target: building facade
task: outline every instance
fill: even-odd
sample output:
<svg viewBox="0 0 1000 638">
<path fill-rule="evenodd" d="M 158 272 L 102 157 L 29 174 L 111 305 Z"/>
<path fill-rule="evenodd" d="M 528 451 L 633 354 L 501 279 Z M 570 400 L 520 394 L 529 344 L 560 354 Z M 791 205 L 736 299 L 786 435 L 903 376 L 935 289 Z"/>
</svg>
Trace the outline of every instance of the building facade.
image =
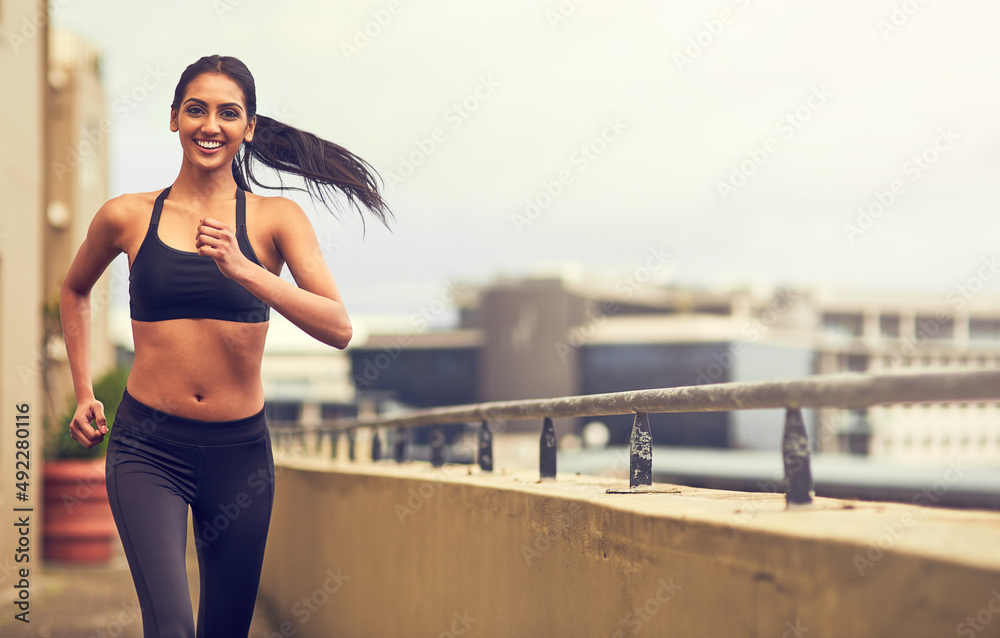
<svg viewBox="0 0 1000 638">
<path fill-rule="evenodd" d="M 502 281 L 477 289 L 469 288 L 459 301 L 463 349 L 447 343 L 447 335 L 375 335 L 352 347 L 353 376 L 364 381 L 359 389 L 403 396 L 434 397 L 416 392 L 435 383 L 466 388 L 467 397 L 450 397 L 455 403 L 525 399 L 741 381 L 804 377 L 816 374 L 1000 367 L 1000 296 L 983 294 L 973 298 L 930 294 L 885 294 L 785 288 L 736 288 L 715 291 L 666 286 L 627 287 L 553 279 Z M 805 418 L 817 450 L 916 460 L 953 455 L 1000 461 L 1000 405 L 989 403 L 877 406 L 870 409 L 806 411 Z M 650 415 L 654 441 L 662 444 L 771 450 L 779 445 L 784 420 L 781 409 L 717 413 Z M 475 357 L 474 381 L 452 384 L 429 368 L 393 364 L 416 356 L 414 349 L 422 349 L 421 359 L 442 367 Z M 631 425 L 630 415 L 599 418 L 609 429 L 612 443 L 626 443 Z M 556 425 L 559 436 L 575 431 L 591 419 L 564 419 Z M 538 432 L 538 423 L 504 424 L 508 431 Z M 426 407 L 443 403 L 425 400 L 416 404 Z"/>
<path fill-rule="evenodd" d="M 0 191 L 5 199 L 0 217 L 0 398 L 5 426 L 0 431 L 0 470 L 4 477 L 0 506 L 9 513 L 22 506 L 29 523 L 21 528 L 8 524 L 0 528 L 0 587 L 6 600 L 20 600 L 21 569 L 28 569 L 29 584 L 41 566 L 43 425 L 65 413 L 72 392 L 58 318 L 58 289 L 69 262 L 83 238 L 90 220 L 107 195 L 106 143 L 95 140 L 88 150 L 81 146 L 88 127 L 104 113 L 96 53 L 70 35 L 49 33 L 46 2 L 31 0 L 1 0 L 0 5 L 0 93 L 7 98 L 0 103 L 0 137 L 4 147 L 0 157 Z M 98 302 L 92 324 L 93 368 L 96 375 L 112 364 L 112 353 Z M 63 149 L 77 149 L 77 161 L 63 162 Z M 95 300 L 103 299 L 104 281 L 95 290 Z M 25 481 L 12 480 L 22 470 Z"/>
<path fill-rule="evenodd" d="M 14 507 L 35 508 L 23 514 L 29 519 L 22 542 L 21 530 L 8 522 L 0 526 L 0 592 L 6 601 L 17 600 L 15 585 L 21 580 L 20 569 L 36 570 L 41 558 L 40 516 L 43 406 L 41 376 L 45 359 L 41 351 L 43 312 L 42 258 L 43 216 L 45 197 L 45 89 L 48 53 L 44 2 L 4 0 L 0 5 L 0 95 L 18 97 L 0 102 L 0 140 L 4 141 L 4 152 L 0 154 L 0 190 L 4 195 L 0 224 L 0 403 L 4 427 L 0 428 L 0 471 L 4 477 L 0 491 L 0 509 L 11 514 Z M 19 460 L 27 465 L 29 488 L 24 491 L 13 482 Z M 17 498 L 20 492 L 28 494 L 27 502 Z M 30 564 L 22 562 L 24 555 L 30 556 Z"/>
</svg>

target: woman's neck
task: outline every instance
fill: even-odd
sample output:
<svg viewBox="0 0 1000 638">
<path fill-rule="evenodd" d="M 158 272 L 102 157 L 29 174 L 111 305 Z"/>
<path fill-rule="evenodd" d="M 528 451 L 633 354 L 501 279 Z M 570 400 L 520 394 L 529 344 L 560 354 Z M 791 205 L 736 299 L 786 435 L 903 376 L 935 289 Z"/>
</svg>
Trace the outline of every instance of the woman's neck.
<svg viewBox="0 0 1000 638">
<path fill-rule="evenodd" d="M 234 197 L 237 186 L 229 166 L 210 173 L 198 170 L 186 164 L 182 164 L 181 170 L 171 186 L 171 199 L 187 199 L 199 201 L 208 201 L 222 199 L 230 199 Z M 179 196 L 175 198 L 175 194 Z"/>
</svg>

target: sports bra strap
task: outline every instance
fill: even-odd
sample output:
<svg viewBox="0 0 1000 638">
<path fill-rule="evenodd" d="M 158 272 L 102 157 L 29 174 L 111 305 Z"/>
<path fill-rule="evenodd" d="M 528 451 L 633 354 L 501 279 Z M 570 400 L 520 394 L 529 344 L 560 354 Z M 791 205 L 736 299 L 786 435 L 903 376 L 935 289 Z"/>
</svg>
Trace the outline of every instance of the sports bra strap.
<svg viewBox="0 0 1000 638">
<path fill-rule="evenodd" d="M 237 200 L 236 213 L 236 225 L 237 229 L 246 227 L 246 207 L 245 194 L 242 188 L 237 187 L 236 200 Z"/>
<path fill-rule="evenodd" d="M 169 193 L 171 188 L 167 187 L 160 193 L 155 202 L 150 222 L 150 226 L 154 226 L 158 224 L 162 208 L 163 203 Z"/>
</svg>

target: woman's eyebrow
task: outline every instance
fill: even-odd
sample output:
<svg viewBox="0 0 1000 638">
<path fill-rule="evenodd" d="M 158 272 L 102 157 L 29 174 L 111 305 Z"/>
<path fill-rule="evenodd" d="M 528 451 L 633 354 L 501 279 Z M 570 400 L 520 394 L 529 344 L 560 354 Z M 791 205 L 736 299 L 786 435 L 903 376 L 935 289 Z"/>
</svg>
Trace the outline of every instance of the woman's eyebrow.
<svg viewBox="0 0 1000 638">
<path fill-rule="evenodd" d="M 207 107 L 208 103 L 203 100 L 196 98 L 192 97 L 185 100 L 183 104 L 187 104 L 189 102 L 195 102 L 203 106 Z M 243 111 L 243 107 L 239 103 L 231 102 L 228 103 L 224 103 L 219 105 L 220 108 L 227 107 L 235 107 Z"/>
</svg>

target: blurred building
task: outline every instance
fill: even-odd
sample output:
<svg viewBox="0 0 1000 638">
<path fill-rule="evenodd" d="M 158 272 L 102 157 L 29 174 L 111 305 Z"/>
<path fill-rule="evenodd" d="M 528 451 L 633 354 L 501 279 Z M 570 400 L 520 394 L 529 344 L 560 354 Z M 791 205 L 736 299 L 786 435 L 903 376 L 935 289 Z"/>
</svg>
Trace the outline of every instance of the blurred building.
<svg viewBox="0 0 1000 638">
<path fill-rule="evenodd" d="M 0 140 L 4 146 L 0 155 L 0 191 L 3 195 L 3 209 L 0 215 L 0 403 L 4 425 L 0 430 L 0 470 L 4 478 L 0 492 L 0 507 L 13 516 L 13 507 L 39 507 L 41 494 L 42 426 L 43 421 L 42 374 L 44 370 L 42 254 L 46 194 L 45 119 L 48 50 L 43 3 L 23 0 L 5 0 L 0 7 L 0 96 Z M 18 571 L 14 552 L 18 545 L 18 529 L 9 522 L 0 527 L 0 565 L 0 588 L 6 601 L 16 600 L 13 589 Z M 17 459 L 29 465 L 29 502 L 19 502 L 14 479 Z M 40 520 L 29 511 L 28 540 L 36 559 L 40 559 Z M 22 459 L 15 458 L 19 442 L 27 441 Z M 18 406 L 28 406 L 24 415 L 18 412 Z M 40 21 L 42 28 L 32 26 Z"/>
<path fill-rule="evenodd" d="M 818 373 L 851 371 L 864 372 L 980 369 L 1000 367 L 1000 296 L 957 289 L 947 294 L 850 294 L 826 295 L 817 299 L 816 313 L 820 323 L 817 337 Z M 839 434 L 833 448 L 873 456 L 903 459 L 939 459 L 957 455 L 970 460 L 1000 461 L 1000 402 L 898 404 L 851 411 L 822 410 L 821 419 L 830 430 Z"/>
<path fill-rule="evenodd" d="M 30 543 L 34 568 L 41 560 L 41 469 L 43 458 L 43 423 L 65 413 L 72 392 L 58 318 L 58 288 L 94 213 L 107 197 L 107 162 L 105 138 L 92 132 L 103 123 L 104 98 L 100 88 L 97 53 L 68 34 L 48 32 L 46 3 L 32 0 L 2 0 L 0 11 L 0 92 L 5 98 L 0 105 L 0 190 L 5 198 L 0 224 L 0 399 L 7 425 L 0 435 L 0 470 L 7 479 L 0 495 L 0 507 L 31 507 Z M 108 305 L 106 280 L 94 290 L 92 370 L 98 376 L 112 364 L 112 350 L 105 330 L 103 309 Z M 18 547 L 17 529 L 9 524 L 0 530 L 0 543 L 8 549 Z M 0 587 L 12 586 L 13 569 L 0 570 Z M 26 486 L 14 486 L 15 469 L 27 470 Z M 26 419 L 16 420 L 16 406 L 29 406 Z M 15 565 L 6 549 L 0 559 L 8 567 Z M 17 496 L 27 486 L 27 502 Z M 15 450 L 25 453 L 16 459 Z"/>
<path fill-rule="evenodd" d="M 552 278 L 496 282 L 467 292 L 459 302 L 462 312 L 457 331 L 415 334 L 404 331 L 370 336 L 351 348 L 354 379 L 360 391 L 388 393 L 420 406 L 551 397 L 728 382 L 802 377 L 820 373 L 1000 367 L 1000 296 L 980 295 L 958 304 L 951 295 L 883 294 L 746 287 L 715 291 L 657 285 L 587 282 Z M 1000 460 L 1000 405 L 979 404 L 874 407 L 870 410 L 826 410 L 807 412 L 806 419 L 818 449 L 901 458 L 941 457 L 950 453 Z M 711 447 L 776 448 L 784 422 L 781 409 L 728 412 L 650 415 L 654 441 L 661 444 Z M 598 418 L 610 429 L 612 443 L 626 443 L 633 418 L 625 415 Z M 578 430 L 588 419 L 566 419 L 556 423 L 559 434 Z M 507 431 L 538 431 L 538 423 L 506 424 Z"/>
<path fill-rule="evenodd" d="M 261 369 L 261 376 L 266 399 L 265 411 L 269 424 L 279 427 L 284 424 L 317 425 L 326 420 L 356 414 L 355 389 L 351 379 L 350 360 L 344 352 L 332 348 L 314 339 L 276 313 L 272 313 Z"/>
<path fill-rule="evenodd" d="M 43 240 L 43 290 L 46 313 L 45 333 L 47 410 L 52 419 L 66 415 L 67 402 L 73 398 L 73 389 L 58 313 L 59 292 L 66 272 L 85 237 L 94 214 L 109 199 L 108 156 L 108 134 L 112 125 L 106 114 L 105 99 L 100 76 L 100 57 L 96 50 L 72 34 L 54 29 L 50 34 L 47 82 L 46 131 L 46 195 Z M 108 313 L 114 292 L 127 290 L 127 278 L 109 268 L 94 287 L 91 297 L 91 369 L 95 380 L 114 365 L 114 349 L 108 333 Z"/>
</svg>

